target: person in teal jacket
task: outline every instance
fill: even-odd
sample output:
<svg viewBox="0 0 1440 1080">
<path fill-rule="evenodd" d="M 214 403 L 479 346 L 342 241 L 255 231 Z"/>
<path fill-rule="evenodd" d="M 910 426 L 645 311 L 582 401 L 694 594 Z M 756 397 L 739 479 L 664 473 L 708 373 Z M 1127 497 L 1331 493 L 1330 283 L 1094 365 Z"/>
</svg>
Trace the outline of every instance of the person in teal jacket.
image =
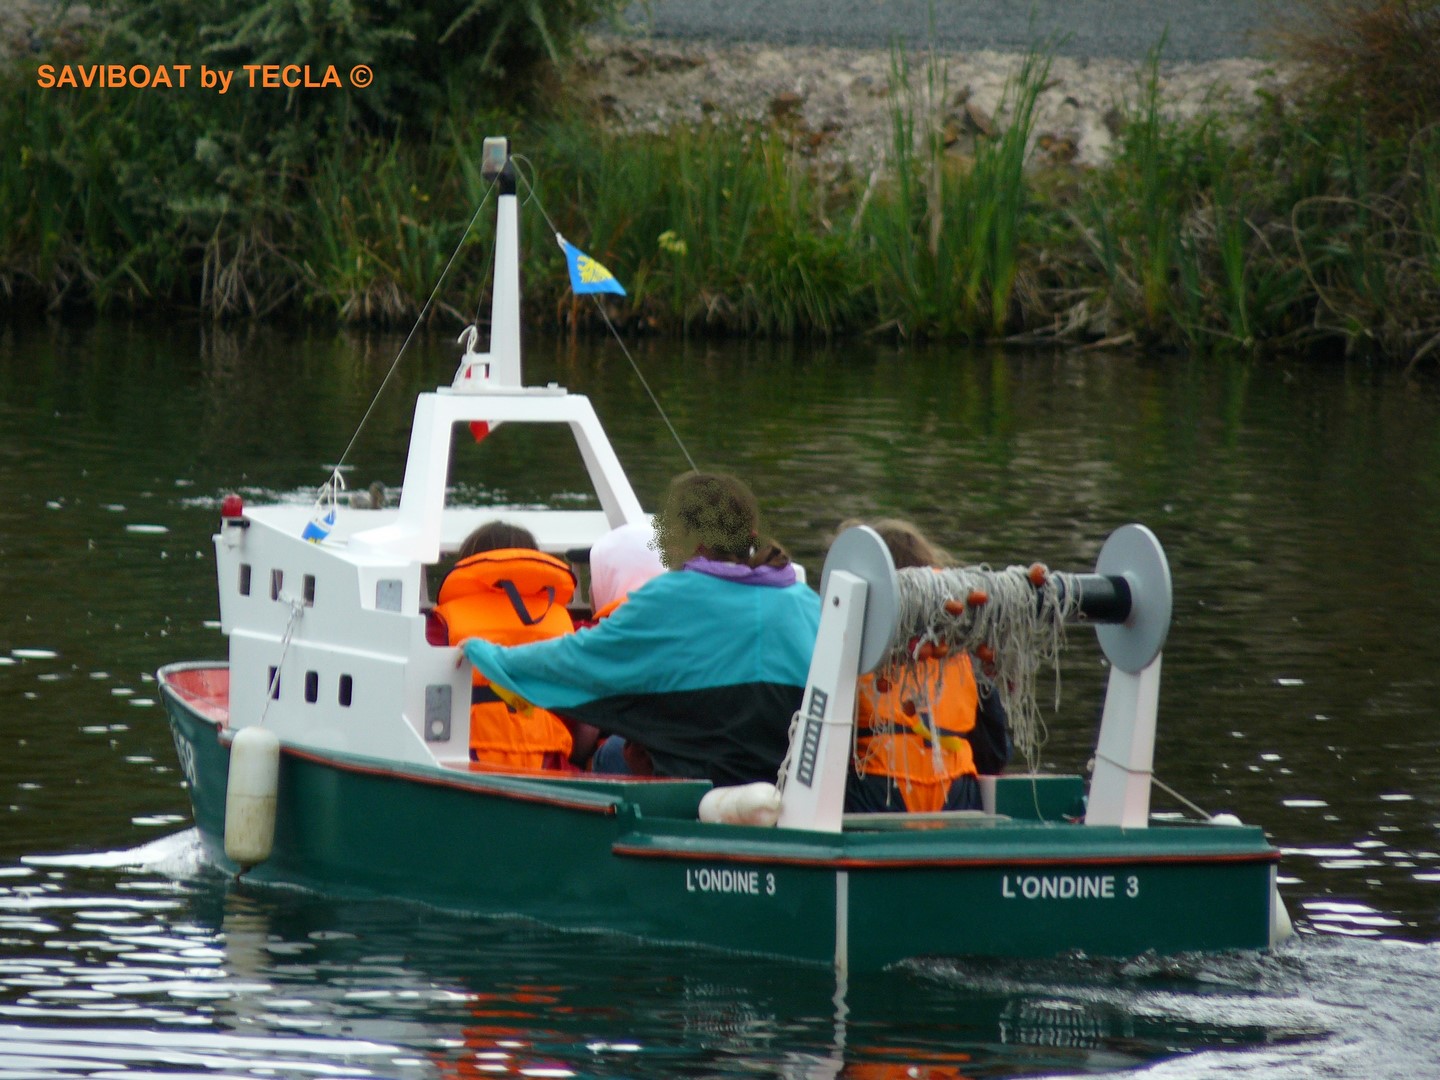
<svg viewBox="0 0 1440 1080">
<path fill-rule="evenodd" d="M 798 578 L 783 550 L 758 543 L 758 507 L 752 493 L 735 477 L 689 472 L 674 480 L 655 527 L 669 571 L 640 586 L 617 610 L 592 628 L 551 640 L 506 648 L 473 637 L 463 643 L 464 654 L 491 683 L 534 705 L 645 746 L 657 775 L 709 779 L 718 786 L 775 779 L 788 746 L 789 722 L 801 703 L 819 623 L 819 597 Z"/>
</svg>

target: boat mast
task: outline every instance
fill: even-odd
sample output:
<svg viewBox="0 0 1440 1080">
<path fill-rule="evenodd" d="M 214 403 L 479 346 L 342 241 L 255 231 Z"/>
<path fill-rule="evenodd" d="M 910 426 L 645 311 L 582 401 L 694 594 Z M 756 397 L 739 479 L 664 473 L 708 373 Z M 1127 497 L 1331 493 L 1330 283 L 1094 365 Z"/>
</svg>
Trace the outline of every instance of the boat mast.
<svg viewBox="0 0 1440 1080">
<path fill-rule="evenodd" d="M 478 392 L 502 388 L 519 388 L 523 385 L 520 343 L 520 293 L 519 218 L 515 168 L 510 156 L 508 137 L 497 136 L 484 138 L 481 169 L 483 178 L 495 185 L 498 191 L 489 353 L 474 352 L 479 329 L 472 326 L 462 335 L 466 350 L 453 383 L 454 390 Z"/>
</svg>

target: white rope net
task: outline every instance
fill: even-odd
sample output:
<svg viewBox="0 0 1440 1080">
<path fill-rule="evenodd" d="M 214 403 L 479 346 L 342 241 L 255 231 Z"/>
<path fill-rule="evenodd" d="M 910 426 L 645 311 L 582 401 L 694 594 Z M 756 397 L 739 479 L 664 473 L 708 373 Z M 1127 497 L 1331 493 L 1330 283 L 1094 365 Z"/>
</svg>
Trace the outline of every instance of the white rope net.
<svg viewBox="0 0 1440 1080">
<path fill-rule="evenodd" d="M 1039 563 L 1028 567 L 1013 566 L 997 571 L 985 566 L 943 569 L 909 568 L 897 571 L 898 613 L 890 646 L 876 671 L 927 697 L 936 692 L 925 672 L 934 657 L 967 653 L 978 661 L 979 680 L 997 693 L 1007 712 L 1014 747 L 1033 771 L 1047 734 L 1037 701 L 1036 688 L 1040 671 L 1047 666 L 1055 673 L 1055 708 L 1060 704 L 1059 657 L 1065 642 L 1065 621 L 1080 613 L 1080 591 L 1075 576 L 1051 571 Z"/>
</svg>

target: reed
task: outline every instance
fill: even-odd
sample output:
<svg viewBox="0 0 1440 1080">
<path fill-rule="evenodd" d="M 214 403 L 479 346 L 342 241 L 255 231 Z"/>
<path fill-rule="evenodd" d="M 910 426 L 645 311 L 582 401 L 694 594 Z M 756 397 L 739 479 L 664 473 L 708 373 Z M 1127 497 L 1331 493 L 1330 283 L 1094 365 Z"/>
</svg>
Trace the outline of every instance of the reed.
<svg viewBox="0 0 1440 1080">
<path fill-rule="evenodd" d="M 887 183 L 879 188 L 860 216 L 860 246 L 874 255 L 871 274 L 880 325 L 894 327 L 902 336 L 983 338 L 1002 334 L 1015 323 L 1014 294 L 1025 248 L 1034 233 L 1030 216 L 1030 186 L 1026 165 L 1033 133 L 1035 105 L 1050 69 L 1047 54 L 1029 53 L 1009 85 L 1001 109 L 1009 122 L 996 138 L 974 137 L 968 160 L 951 115 L 955 105 L 943 65 L 931 54 L 917 86 L 906 56 L 897 49 L 892 55 L 892 138 Z"/>
<path fill-rule="evenodd" d="M 414 317 L 442 272 L 460 231 L 449 200 L 435 200 L 429 187 L 438 179 L 423 156 L 395 140 L 367 148 L 357 154 L 331 155 L 321 160 L 309 185 L 312 196 L 305 205 L 304 257 L 310 305 L 328 307 L 344 322 L 399 322 Z"/>
<path fill-rule="evenodd" d="M 673 131 L 667 137 L 597 138 L 593 129 L 561 124 L 547 130 L 540 175 L 546 192 L 559 195 L 558 217 L 567 236 L 616 272 L 630 291 L 632 304 L 650 321 L 674 325 L 683 333 L 732 332 L 797 335 L 834 333 L 853 325 L 858 272 L 845 237 L 826 225 L 827 195 L 771 128 L 704 126 Z M 576 306 L 574 318 L 584 318 L 584 307 Z"/>
<path fill-rule="evenodd" d="M 1123 322 L 1146 340 L 1162 344 L 1195 308 L 1185 305 L 1184 278 L 1189 277 L 1191 298 L 1196 292 L 1198 259 L 1193 238 L 1185 236 L 1182 226 L 1203 171 L 1194 165 L 1212 145 L 1203 126 L 1193 129 L 1166 119 L 1161 101 L 1158 51 L 1152 54 L 1140 83 L 1138 101 L 1126 111 L 1113 168 L 1106 170 L 1092 187 L 1085 202 L 1083 227 L 1105 276 L 1108 300 Z"/>
</svg>

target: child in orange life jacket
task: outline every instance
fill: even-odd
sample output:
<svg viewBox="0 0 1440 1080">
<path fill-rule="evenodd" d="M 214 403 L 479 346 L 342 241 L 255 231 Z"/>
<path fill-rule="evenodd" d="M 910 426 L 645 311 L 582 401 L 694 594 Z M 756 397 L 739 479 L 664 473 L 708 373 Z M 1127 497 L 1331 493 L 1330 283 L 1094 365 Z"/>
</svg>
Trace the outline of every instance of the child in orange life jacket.
<svg viewBox="0 0 1440 1080">
<path fill-rule="evenodd" d="M 911 672 L 871 673 L 861 677 L 857 697 L 855 766 L 847 780 L 846 810 L 852 812 L 912 811 L 919 812 L 981 808 L 978 772 L 999 773 L 1008 761 L 1011 749 L 1006 715 L 997 695 L 980 691 L 968 653 L 921 661 Z M 885 518 L 871 524 L 890 549 L 896 568 L 951 565 L 952 560 L 909 522 Z M 842 529 L 863 522 L 848 521 Z"/>
<path fill-rule="evenodd" d="M 539 551 L 534 536 L 520 527 L 497 520 L 478 527 L 462 542 L 459 560 L 440 585 L 435 614 L 445 623 L 449 644 L 456 645 L 473 636 L 508 646 L 543 640 L 572 632 L 574 627 L 566 606 L 574 594 L 575 578 L 567 562 Z M 564 769 L 574 746 L 571 731 L 559 718 L 539 708 L 522 716 L 496 694 L 486 679 L 477 670 L 473 678 L 470 742 L 471 761 L 508 770 Z"/>
</svg>

